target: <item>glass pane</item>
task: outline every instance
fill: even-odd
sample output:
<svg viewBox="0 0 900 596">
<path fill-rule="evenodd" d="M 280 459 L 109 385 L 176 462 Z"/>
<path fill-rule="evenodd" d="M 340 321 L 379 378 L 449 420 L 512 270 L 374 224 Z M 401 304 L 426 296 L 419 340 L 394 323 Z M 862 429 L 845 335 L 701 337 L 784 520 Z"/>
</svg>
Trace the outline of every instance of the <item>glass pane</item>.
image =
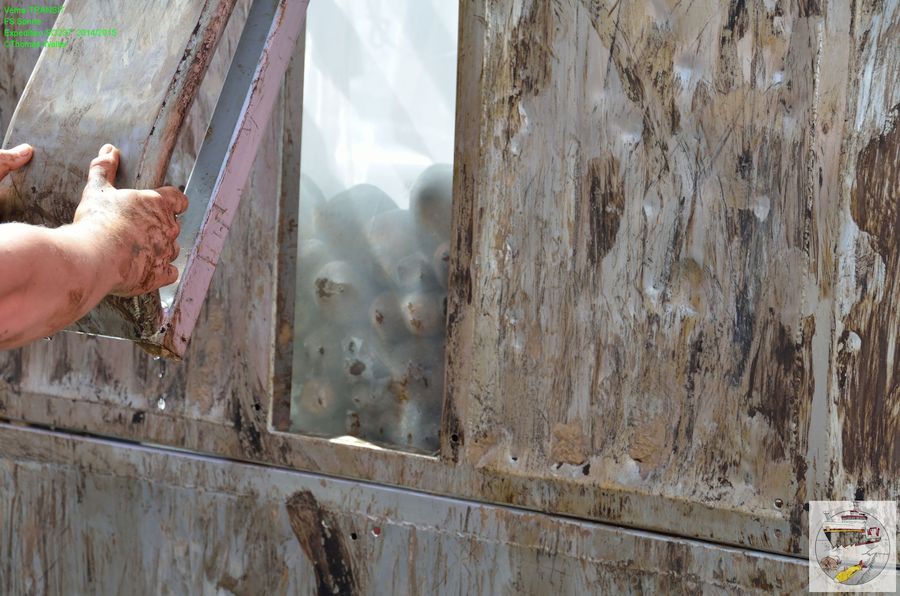
<svg viewBox="0 0 900 596">
<path fill-rule="evenodd" d="M 318 0 L 309 4 L 305 67 L 295 354 L 291 412 L 291 430 L 328 436 L 351 435 L 370 442 L 423 451 L 437 450 L 442 392 L 454 128 L 458 5 L 444 0 Z"/>
</svg>

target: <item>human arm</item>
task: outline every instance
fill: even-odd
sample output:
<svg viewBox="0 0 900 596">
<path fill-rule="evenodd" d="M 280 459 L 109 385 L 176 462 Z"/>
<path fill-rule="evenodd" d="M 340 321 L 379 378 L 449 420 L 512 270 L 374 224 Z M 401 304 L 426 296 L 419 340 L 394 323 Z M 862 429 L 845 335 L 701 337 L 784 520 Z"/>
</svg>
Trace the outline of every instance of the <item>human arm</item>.
<svg viewBox="0 0 900 596">
<path fill-rule="evenodd" d="M 117 189 L 113 186 L 119 161 L 119 151 L 110 145 L 105 145 L 91 164 L 86 187 L 72 223 L 53 229 L 23 224 L 0 224 L 0 350 L 18 347 L 62 329 L 86 314 L 107 295 L 135 296 L 175 282 L 179 273 L 171 263 L 177 256 L 179 227 L 174 215 L 187 209 L 187 198 L 176 189 L 169 187 L 145 191 Z M 26 163 L 31 156 L 28 150 L 26 155 L 12 159 L 7 155 L 0 155 L 0 177 Z"/>
</svg>

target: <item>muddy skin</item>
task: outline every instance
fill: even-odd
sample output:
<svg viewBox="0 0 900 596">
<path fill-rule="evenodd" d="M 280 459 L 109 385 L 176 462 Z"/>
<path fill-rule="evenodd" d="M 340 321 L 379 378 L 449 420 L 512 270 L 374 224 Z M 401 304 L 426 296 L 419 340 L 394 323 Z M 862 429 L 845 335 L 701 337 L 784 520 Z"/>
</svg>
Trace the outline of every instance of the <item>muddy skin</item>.
<svg viewBox="0 0 900 596">
<path fill-rule="evenodd" d="M 177 271 L 170 263 L 180 254 L 177 240 L 180 228 L 175 216 L 186 211 L 187 200 L 182 192 L 172 187 L 163 187 L 156 190 L 119 190 L 113 186 L 119 163 L 119 150 L 106 144 L 92 162 L 87 184 L 74 217 L 74 223 L 98 226 L 98 242 L 107 242 L 104 251 L 111 256 L 120 280 L 113 289 L 112 294 L 118 296 L 138 296 L 174 282 L 177 278 Z"/>
</svg>

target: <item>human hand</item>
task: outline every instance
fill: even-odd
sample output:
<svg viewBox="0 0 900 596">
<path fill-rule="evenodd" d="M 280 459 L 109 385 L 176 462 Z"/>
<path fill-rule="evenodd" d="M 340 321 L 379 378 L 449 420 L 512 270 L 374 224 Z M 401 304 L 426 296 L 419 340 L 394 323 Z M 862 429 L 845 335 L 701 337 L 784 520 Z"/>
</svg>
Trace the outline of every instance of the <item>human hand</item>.
<svg viewBox="0 0 900 596">
<path fill-rule="evenodd" d="M 0 180 L 3 180 L 10 172 L 18 169 L 28 163 L 33 155 L 33 148 L 27 144 L 22 144 L 8 150 L 0 150 Z"/>
<path fill-rule="evenodd" d="M 180 253 L 177 239 L 181 229 L 175 215 L 185 212 L 188 205 L 187 197 L 174 187 L 162 187 L 155 190 L 116 189 L 113 185 L 119 164 L 120 151 L 108 143 L 100 149 L 98 156 L 91 162 L 87 183 L 72 223 L 89 232 L 93 242 L 98 243 L 109 262 L 111 294 L 122 296 L 136 296 L 175 282 L 179 272 L 172 263 Z"/>
</svg>

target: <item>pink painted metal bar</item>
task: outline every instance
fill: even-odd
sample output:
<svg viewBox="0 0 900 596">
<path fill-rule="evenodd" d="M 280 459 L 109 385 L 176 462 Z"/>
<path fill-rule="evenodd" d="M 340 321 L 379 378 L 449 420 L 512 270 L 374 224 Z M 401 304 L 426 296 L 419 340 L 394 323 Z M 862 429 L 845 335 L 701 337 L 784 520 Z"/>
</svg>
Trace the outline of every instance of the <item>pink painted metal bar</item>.
<svg viewBox="0 0 900 596">
<path fill-rule="evenodd" d="M 234 129 L 224 163 L 213 188 L 212 196 L 171 306 L 165 312 L 161 327 L 151 343 L 161 345 L 167 356 L 179 358 L 185 354 L 231 224 L 236 211 L 267 122 L 271 114 L 289 62 L 299 36 L 305 25 L 308 0 L 279 0 L 278 5 L 241 112 Z M 247 57 L 235 56 L 234 61 Z"/>
</svg>

